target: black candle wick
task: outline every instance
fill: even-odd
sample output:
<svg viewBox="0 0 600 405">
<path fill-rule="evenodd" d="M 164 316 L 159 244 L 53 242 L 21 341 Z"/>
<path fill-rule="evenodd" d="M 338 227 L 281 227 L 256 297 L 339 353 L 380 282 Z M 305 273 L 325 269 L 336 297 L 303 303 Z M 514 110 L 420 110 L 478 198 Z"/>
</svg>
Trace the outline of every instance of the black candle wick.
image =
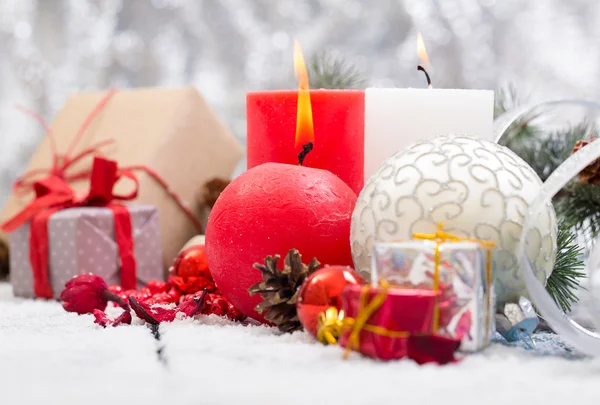
<svg viewBox="0 0 600 405">
<path fill-rule="evenodd" d="M 311 142 L 308 143 L 302 146 L 303 150 L 298 154 L 298 162 L 300 166 L 302 166 L 305 158 L 308 154 L 313 148 L 313 143 Z"/>
<path fill-rule="evenodd" d="M 429 87 L 431 88 L 432 86 L 431 80 L 429 75 L 428 73 L 423 66 L 419 65 L 418 64 L 417 69 L 418 71 L 422 71 L 425 74 L 428 86 Z"/>
</svg>

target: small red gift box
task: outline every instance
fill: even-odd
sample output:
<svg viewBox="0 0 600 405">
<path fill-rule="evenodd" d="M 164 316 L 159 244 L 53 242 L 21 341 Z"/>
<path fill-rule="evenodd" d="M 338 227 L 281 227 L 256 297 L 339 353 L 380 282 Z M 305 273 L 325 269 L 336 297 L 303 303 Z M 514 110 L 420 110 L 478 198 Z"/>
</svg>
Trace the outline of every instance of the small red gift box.
<svg viewBox="0 0 600 405">
<path fill-rule="evenodd" d="M 366 286 L 347 286 L 341 296 L 344 315 L 344 331 L 339 340 L 340 345 L 348 349 L 356 350 L 366 356 L 383 360 L 390 360 L 408 357 L 422 363 L 433 361 L 442 364 L 454 361 L 454 353 L 460 345 L 460 340 L 434 335 L 432 331 L 432 320 L 436 300 L 440 294 L 431 290 L 374 288 Z"/>
</svg>

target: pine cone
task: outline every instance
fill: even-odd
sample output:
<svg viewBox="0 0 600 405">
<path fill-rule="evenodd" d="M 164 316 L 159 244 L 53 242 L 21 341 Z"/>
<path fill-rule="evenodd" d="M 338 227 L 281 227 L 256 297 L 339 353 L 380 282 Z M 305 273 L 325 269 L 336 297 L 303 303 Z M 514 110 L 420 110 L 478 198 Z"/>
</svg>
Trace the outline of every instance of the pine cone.
<svg viewBox="0 0 600 405">
<path fill-rule="evenodd" d="M 213 178 L 213 179 L 205 183 L 203 188 L 202 199 L 205 205 L 212 209 L 218 198 L 223 191 L 231 182 L 220 178 Z"/>
<path fill-rule="evenodd" d="M 284 268 L 281 272 L 277 267 L 277 263 L 280 258 L 279 255 L 265 257 L 264 264 L 255 263 L 254 267 L 262 272 L 263 280 L 248 289 L 251 296 L 259 293 L 264 300 L 254 309 L 261 314 L 266 311 L 265 319 L 274 324 L 283 332 L 292 332 L 303 328 L 297 314 L 296 303 L 300 288 L 305 279 L 320 267 L 318 260 L 314 257 L 308 265 L 302 263 L 302 255 L 295 249 L 291 249 L 286 256 Z"/>
<path fill-rule="evenodd" d="M 579 173 L 579 181 L 582 183 L 586 183 L 592 185 L 596 185 L 600 184 L 600 159 L 598 159 L 589 165 Z M 588 140 L 583 140 L 577 141 L 573 149 L 572 154 L 576 153 L 579 150 L 595 140 L 595 138 L 591 138 Z"/>
<path fill-rule="evenodd" d="M 9 248 L 6 242 L 0 239 L 0 280 L 6 279 L 9 274 Z"/>
</svg>

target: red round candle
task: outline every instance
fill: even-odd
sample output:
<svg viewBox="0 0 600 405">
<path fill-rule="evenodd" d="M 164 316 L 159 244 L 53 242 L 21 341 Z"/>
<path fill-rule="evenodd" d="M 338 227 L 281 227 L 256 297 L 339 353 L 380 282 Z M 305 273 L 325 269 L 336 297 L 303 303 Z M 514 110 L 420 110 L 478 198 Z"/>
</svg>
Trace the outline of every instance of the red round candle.
<svg viewBox="0 0 600 405">
<path fill-rule="evenodd" d="M 364 90 L 310 90 L 310 95 L 314 128 L 314 148 L 306 157 L 303 166 L 328 170 L 342 179 L 356 194 L 360 193 L 364 184 Z M 248 169 L 267 162 L 298 164 L 298 154 L 302 151 L 302 147 L 295 147 L 298 94 L 298 90 L 278 90 L 278 91 L 247 92 L 247 165 Z"/>
<path fill-rule="evenodd" d="M 264 321 L 264 317 L 253 309 L 262 300 L 259 295 L 249 296 L 248 289 L 262 279 L 261 272 L 253 267 L 253 263 L 262 263 L 267 255 L 281 255 L 280 267 L 289 249 L 297 248 L 306 264 L 315 256 L 322 264 L 341 265 L 347 266 L 352 264 L 350 244 L 350 223 L 357 196 L 345 183 L 328 171 L 292 165 L 269 163 L 253 168 L 239 176 L 222 192 L 210 214 L 206 230 L 206 251 L 210 271 L 218 287 L 226 298 L 241 312 L 260 321 Z"/>
</svg>

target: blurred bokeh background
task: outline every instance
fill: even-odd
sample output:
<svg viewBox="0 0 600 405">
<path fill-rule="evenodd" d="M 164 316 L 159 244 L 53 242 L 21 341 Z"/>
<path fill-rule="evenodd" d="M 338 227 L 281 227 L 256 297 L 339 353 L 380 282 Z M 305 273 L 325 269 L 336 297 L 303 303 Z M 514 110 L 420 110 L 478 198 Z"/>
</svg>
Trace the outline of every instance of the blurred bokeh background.
<svg viewBox="0 0 600 405">
<path fill-rule="evenodd" d="M 307 56 L 323 50 L 337 51 L 362 71 L 370 86 L 423 87 L 423 77 L 417 73 L 416 36 L 419 31 L 423 34 L 432 65 L 431 72 L 435 87 L 494 88 L 511 81 L 531 101 L 557 97 L 583 97 L 596 100 L 600 94 L 600 46 L 600 2 L 581 0 L 555 0 L 537 1 L 513 0 L 226 0 L 0 0 L 0 204 L 4 200 L 13 180 L 24 168 L 31 153 L 43 134 L 33 120 L 12 108 L 17 104 L 26 106 L 50 120 L 63 104 L 68 94 L 82 90 L 194 84 L 243 143 L 245 136 L 245 91 L 295 87 L 292 68 L 292 41 L 299 39 Z"/>
</svg>

